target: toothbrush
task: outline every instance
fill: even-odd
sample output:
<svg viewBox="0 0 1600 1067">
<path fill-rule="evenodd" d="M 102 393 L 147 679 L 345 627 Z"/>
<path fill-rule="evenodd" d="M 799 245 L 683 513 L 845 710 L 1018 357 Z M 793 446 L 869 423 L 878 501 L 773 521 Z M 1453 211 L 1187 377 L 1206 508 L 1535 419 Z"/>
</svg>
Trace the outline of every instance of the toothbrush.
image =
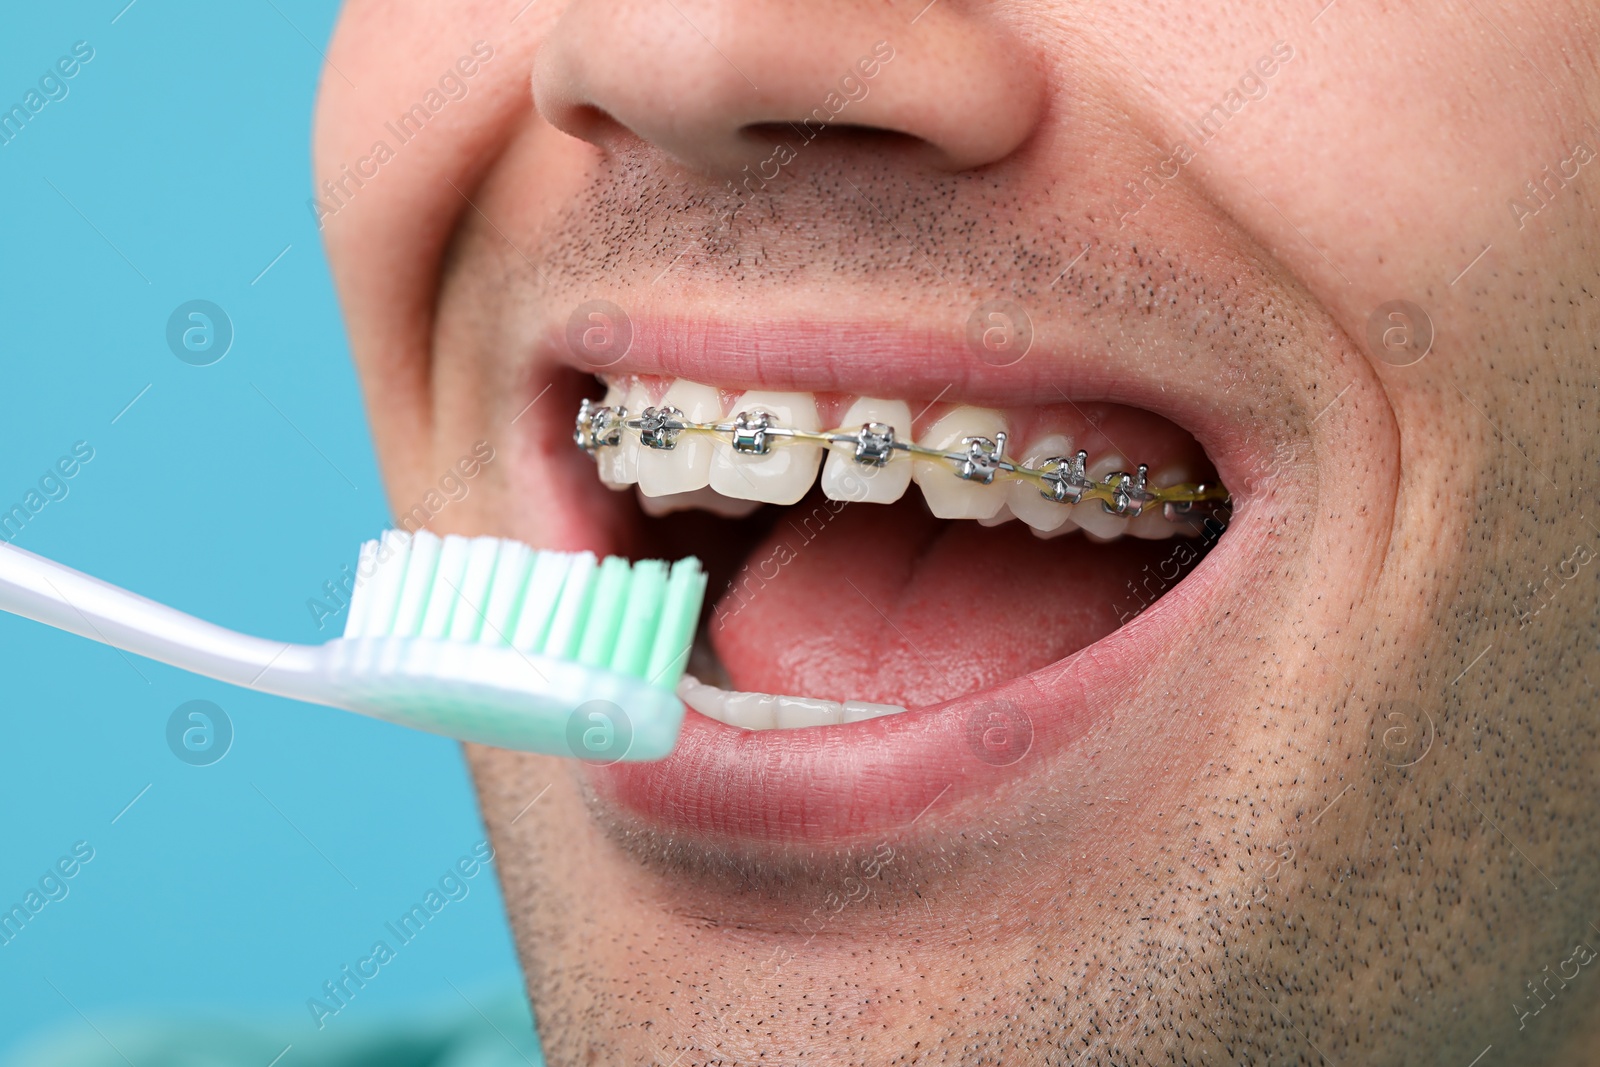
<svg viewBox="0 0 1600 1067">
<path fill-rule="evenodd" d="M 209 623 L 6 543 L 0 543 L 0 609 L 229 684 L 346 710 L 433 733 L 510 749 L 595 759 L 654 760 L 672 752 L 685 711 L 674 691 L 685 666 L 707 583 L 698 560 L 628 562 L 614 556 L 598 562 L 593 554 L 540 551 L 516 541 L 391 531 L 362 545 L 345 634 L 322 645 L 298 645 L 249 636 Z"/>
</svg>

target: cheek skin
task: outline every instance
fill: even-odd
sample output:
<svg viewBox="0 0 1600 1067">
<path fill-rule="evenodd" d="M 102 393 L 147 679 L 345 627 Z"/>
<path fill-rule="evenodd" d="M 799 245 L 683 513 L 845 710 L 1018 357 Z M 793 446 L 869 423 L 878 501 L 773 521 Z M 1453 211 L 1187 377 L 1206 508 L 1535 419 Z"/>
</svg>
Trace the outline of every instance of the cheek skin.
<svg viewBox="0 0 1600 1067">
<path fill-rule="evenodd" d="M 1213 258 L 1244 248 L 1275 265 L 1295 323 L 1315 323 L 1284 378 L 1307 409 L 1305 447 L 1288 472 L 1314 494 L 1282 487 L 1281 523 L 1258 549 L 1263 595 L 1282 624 L 1242 634 L 1250 649 L 1182 701 L 1183 724 L 1155 737 L 1109 735 L 1101 745 L 1146 744 L 1148 775 L 1122 783 L 1094 779 L 1094 751 L 1036 794 L 1004 798 L 1036 822 L 974 817 L 960 860 L 914 849 L 809 944 L 803 921 L 844 883 L 838 867 L 818 867 L 799 889 L 754 891 L 640 852 L 589 808 L 580 775 L 560 761 L 467 746 L 550 1062 L 660 1060 L 755 1062 L 762 1052 L 887 1063 L 913 1046 L 953 1063 L 1098 1048 L 1094 1061 L 1308 1057 L 1306 1038 L 1340 1062 L 1470 1061 L 1491 1041 L 1509 1062 L 1580 1062 L 1600 985 L 1580 979 L 1524 1030 L 1508 1008 L 1586 932 L 1600 884 L 1593 783 L 1600 750 L 1587 718 L 1596 677 L 1593 567 L 1525 625 L 1526 589 L 1583 544 L 1600 552 L 1600 502 L 1595 501 L 1596 260 L 1595 163 L 1520 230 L 1506 203 L 1582 140 L 1599 149 L 1594 15 L 1564 3 L 1488 11 L 1370 10 L 1343 0 L 1310 24 L 1315 8 L 1268 2 L 1226 21 L 1182 5 L 1014 5 L 1067 96 L 1057 104 L 1063 125 L 1097 112 L 1122 114 L 1087 171 L 1107 192 L 1155 161 L 1279 39 L 1296 50 L 1250 102 L 1115 239 Z M 412 501 L 480 437 L 502 453 L 444 518 L 453 532 L 514 534 L 556 543 L 519 476 L 556 443 L 507 438 L 518 324 L 462 325 L 506 310 L 489 290 L 521 262 L 449 186 L 456 185 L 535 259 L 542 233 L 586 185 L 594 150 L 538 124 L 527 99 L 533 52 L 561 11 L 413 0 L 347 5 L 322 85 L 316 146 L 318 175 L 333 176 L 479 38 L 497 53 L 461 100 L 327 223 L 326 239 L 391 496 Z M 1411 368 L 1370 359 L 1364 339 L 1373 308 L 1398 298 L 1423 306 L 1436 332 L 1431 354 Z M 1085 199 L 1040 173 L 1027 211 L 1040 218 L 1081 213 Z M 457 258 L 492 266 L 442 286 L 439 264 L 452 240 Z M 1400 726 L 1429 742 L 1393 741 Z"/>
<path fill-rule="evenodd" d="M 513 23 L 500 5 L 481 0 L 444 4 L 423 0 L 383 3 L 355 0 L 345 5 L 329 49 L 319 93 L 314 141 L 314 186 L 319 193 L 383 140 L 395 155 L 332 216 L 323 220 L 323 238 L 341 301 L 392 503 L 416 499 L 472 440 L 437 442 L 431 378 L 433 311 L 441 257 L 462 216 L 472 210 L 468 199 L 494 161 L 495 149 L 532 108 L 526 82 L 533 49 L 553 15 L 536 4 Z M 468 82 L 468 97 L 449 104 L 406 144 L 388 128 L 420 100 L 479 41 L 493 49 L 493 55 Z M 397 264 L 399 269 L 374 270 L 376 263 Z"/>
</svg>

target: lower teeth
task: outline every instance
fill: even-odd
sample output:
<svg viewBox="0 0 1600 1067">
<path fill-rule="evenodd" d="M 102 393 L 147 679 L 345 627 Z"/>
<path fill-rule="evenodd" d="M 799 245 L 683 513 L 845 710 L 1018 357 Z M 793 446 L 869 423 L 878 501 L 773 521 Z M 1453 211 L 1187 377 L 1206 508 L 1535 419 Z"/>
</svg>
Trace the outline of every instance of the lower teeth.
<svg viewBox="0 0 1600 1067">
<path fill-rule="evenodd" d="M 748 730 L 793 729 L 858 722 L 907 711 L 904 707 L 851 700 L 843 702 L 810 698 L 729 691 L 703 684 L 692 675 L 685 675 L 677 688 L 678 696 L 695 711 L 725 724 Z"/>
</svg>

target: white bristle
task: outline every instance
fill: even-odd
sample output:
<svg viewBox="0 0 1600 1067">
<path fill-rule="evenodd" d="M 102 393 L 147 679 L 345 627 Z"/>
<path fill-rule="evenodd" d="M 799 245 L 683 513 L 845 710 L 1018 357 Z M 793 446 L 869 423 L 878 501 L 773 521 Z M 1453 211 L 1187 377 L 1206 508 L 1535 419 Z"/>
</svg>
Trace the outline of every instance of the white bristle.
<svg viewBox="0 0 1600 1067">
<path fill-rule="evenodd" d="M 377 555 L 380 542 L 374 540 L 363 543 L 360 549 L 356 571 L 356 578 L 351 595 L 345 627 L 345 636 L 355 636 L 361 633 L 367 624 L 367 619 L 372 606 L 372 600 L 368 588 L 377 568 Z"/>
<path fill-rule="evenodd" d="M 419 631 L 433 584 L 442 542 L 437 536 L 420 530 L 413 536 L 409 550 L 397 608 L 388 628 L 387 633 L 412 635 Z"/>
<path fill-rule="evenodd" d="M 377 541 L 368 542 L 363 548 L 364 559 L 367 547 L 372 547 L 372 566 L 364 573 L 358 569 L 357 580 L 345 633 L 346 638 L 390 633 L 396 613 L 409 557 L 411 536 L 399 530 L 389 530 Z"/>
<path fill-rule="evenodd" d="M 537 651 L 564 657 L 575 643 L 578 629 L 584 621 L 589 583 L 597 566 L 597 560 L 593 553 L 583 551 L 571 559 L 550 617 L 550 624 Z"/>
<path fill-rule="evenodd" d="M 519 612 L 512 638 L 513 646 L 526 652 L 537 652 L 540 648 L 567 573 L 577 557 L 571 553 L 541 552 L 537 556 L 528 580 L 526 594 Z"/>
<path fill-rule="evenodd" d="M 470 542 L 466 538 L 456 535 L 447 535 L 443 539 L 435 568 L 434 579 L 418 635 L 428 639 L 440 639 L 446 635 L 451 617 L 458 605 L 461 587 L 468 560 Z"/>
<path fill-rule="evenodd" d="M 527 583 L 534 556 L 533 550 L 521 542 L 506 540 L 500 542 L 492 581 L 482 623 L 477 640 L 486 644 L 512 644 L 517 615 L 524 601 L 523 593 Z"/>
<path fill-rule="evenodd" d="M 460 598 L 450 622 L 446 637 L 455 641 L 476 641 L 483 626 L 486 605 L 492 583 L 497 577 L 497 559 L 502 542 L 496 537 L 476 537 L 469 542 L 467 564 L 459 588 Z"/>
</svg>

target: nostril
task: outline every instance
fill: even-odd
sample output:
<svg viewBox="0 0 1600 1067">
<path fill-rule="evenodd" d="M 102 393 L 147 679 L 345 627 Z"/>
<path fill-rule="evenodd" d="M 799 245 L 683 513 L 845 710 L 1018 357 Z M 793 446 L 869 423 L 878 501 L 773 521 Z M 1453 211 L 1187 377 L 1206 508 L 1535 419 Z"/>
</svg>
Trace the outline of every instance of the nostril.
<svg viewBox="0 0 1600 1067">
<path fill-rule="evenodd" d="M 594 142 L 607 132 L 621 128 L 621 124 L 610 113 L 599 107 L 591 104 L 575 104 L 566 109 L 561 122 L 556 124 L 570 135 Z"/>
<path fill-rule="evenodd" d="M 840 123 L 821 129 L 796 122 L 761 122 L 746 125 L 740 129 L 741 138 L 750 143 L 772 145 L 786 143 L 797 150 L 810 146 L 831 146 L 835 148 L 852 148 L 876 154 L 885 154 L 932 148 L 925 139 L 894 129 L 870 125 Z"/>
<path fill-rule="evenodd" d="M 819 141 L 836 151 L 885 153 L 904 163 L 952 172 L 978 168 L 1007 158 L 1029 139 L 1044 108 L 1045 86 L 1041 67 L 1028 61 L 1029 47 L 987 21 L 974 22 L 952 5 L 932 5 L 917 26 L 919 46 L 901 52 L 889 40 L 905 29 L 873 5 L 845 4 L 797 21 L 785 5 L 761 4 L 742 7 L 727 0 L 695 0 L 690 6 L 716 17 L 716 40 L 693 31 L 675 4 L 639 4 L 626 0 L 572 0 L 533 59 L 532 86 L 535 107 L 550 125 L 607 151 L 647 144 L 693 172 L 730 176 L 779 154 L 815 151 Z"/>
</svg>

